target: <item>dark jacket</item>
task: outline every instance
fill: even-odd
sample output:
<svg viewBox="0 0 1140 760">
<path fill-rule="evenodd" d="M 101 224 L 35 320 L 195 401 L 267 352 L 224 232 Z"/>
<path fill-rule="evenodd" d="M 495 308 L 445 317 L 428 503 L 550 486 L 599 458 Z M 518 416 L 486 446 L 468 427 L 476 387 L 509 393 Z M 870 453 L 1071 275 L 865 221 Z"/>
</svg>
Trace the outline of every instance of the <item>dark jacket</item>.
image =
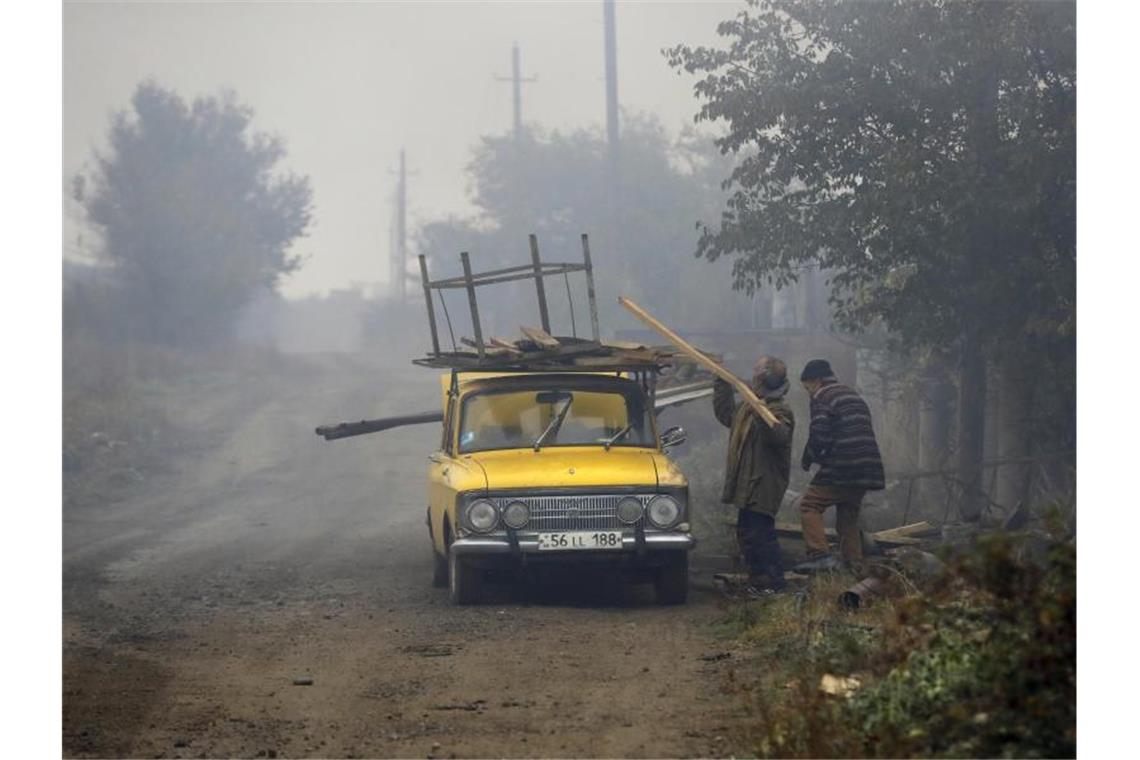
<svg viewBox="0 0 1140 760">
<path fill-rule="evenodd" d="M 713 407 L 717 419 L 730 429 L 722 501 L 734 505 L 739 509 L 749 509 L 775 516 L 778 511 L 789 483 L 792 435 L 794 430 L 794 415 L 781 395 L 765 397 L 766 405 L 783 424 L 771 429 L 746 402 L 735 400 L 732 386 L 719 378 L 714 385 Z"/>
<path fill-rule="evenodd" d="M 844 486 L 873 490 L 883 489 L 885 484 L 883 464 L 873 429 L 869 409 L 865 401 L 851 388 L 837 382 L 829 382 L 817 390 L 810 399 L 811 417 L 809 437 L 803 456 L 804 469 L 817 462 L 821 467 L 812 481 L 812 485 Z"/>
</svg>

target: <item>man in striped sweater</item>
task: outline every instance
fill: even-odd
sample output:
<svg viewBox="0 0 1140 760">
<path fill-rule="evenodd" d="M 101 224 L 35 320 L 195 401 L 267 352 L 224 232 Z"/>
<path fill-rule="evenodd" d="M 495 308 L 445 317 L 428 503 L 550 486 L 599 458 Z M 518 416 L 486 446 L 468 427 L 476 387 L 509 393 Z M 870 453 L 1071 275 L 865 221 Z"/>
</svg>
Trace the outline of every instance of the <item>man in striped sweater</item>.
<svg viewBox="0 0 1140 760">
<path fill-rule="evenodd" d="M 840 563 L 828 550 L 823 514 L 829 506 L 836 505 L 840 554 L 849 566 L 862 560 L 862 546 L 859 525 L 859 512 L 865 491 L 884 489 L 884 471 L 867 404 L 853 389 L 838 382 L 827 360 L 815 359 L 807 363 L 801 375 L 801 383 L 810 396 L 810 423 L 809 438 L 803 453 L 802 466 L 805 471 L 818 464 L 819 468 L 800 502 L 802 528 L 809 558 L 796 569 L 809 572 L 839 568 Z"/>
</svg>

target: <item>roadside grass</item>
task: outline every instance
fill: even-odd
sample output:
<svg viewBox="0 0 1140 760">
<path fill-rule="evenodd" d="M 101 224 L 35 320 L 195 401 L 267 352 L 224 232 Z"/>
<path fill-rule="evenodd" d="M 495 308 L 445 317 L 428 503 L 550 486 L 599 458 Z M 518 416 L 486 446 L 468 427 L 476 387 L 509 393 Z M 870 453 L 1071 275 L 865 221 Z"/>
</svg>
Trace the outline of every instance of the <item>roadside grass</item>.
<svg viewBox="0 0 1140 760">
<path fill-rule="evenodd" d="M 753 715 L 741 739 L 759 757 L 1054 757 L 1075 755 L 1075 545 L 1069 540 L 997 534 L 980 539 L 971 547 L 947 558 L 947 572 L 921 587 L 901 582 L 889 584 L 887 595 L 852 613 L 837 605 L 838 595 L 855 582 L 849 574 L 815 577 L 801 593 L 732 605 L 713 629 L 753 652 L 752 667 L 736 671 L 731 685 Z"/>
<path fill-rule="evenodd" d="M 157 390 L 138 380 L 133 362 L 134 357 L 122 348 L 87 339 L 68 339 L 64 346 L 62 413 L 63 428 L 62 451 L 63 503 L 65 511 L 117 501 L 133 487 L 143 482 L 159 464 L 161 443 L 170 433 L 170 424 L 159 403 Z"/>
</svg>

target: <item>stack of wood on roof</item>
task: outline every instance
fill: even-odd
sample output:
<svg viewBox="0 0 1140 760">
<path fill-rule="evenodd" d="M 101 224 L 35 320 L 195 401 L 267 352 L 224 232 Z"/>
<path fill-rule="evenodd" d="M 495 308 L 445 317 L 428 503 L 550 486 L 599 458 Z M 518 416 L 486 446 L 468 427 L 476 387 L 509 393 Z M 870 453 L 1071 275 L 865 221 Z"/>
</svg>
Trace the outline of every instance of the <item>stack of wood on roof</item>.
<svg viewBox="0 0 1140 760">
<path fill-rule="evenodd" d="M 568 336 L 553 336 L 540 328 L 523 326 L 520 337 L 513 340 L 492 336 L 484 342 L 483 357 L 479 357 L 476 341 L 465 337 L 460 340 L 461 346 L 450 352 L 442 352 L 414 360 L 417 365 L 428 367 L 478 370 L 513 369 L 649 369 L 677 363 L 675 352 L 671 347 L 651 346 L 628 341 L 612 340 L 591 340 Z"/>
</svg>

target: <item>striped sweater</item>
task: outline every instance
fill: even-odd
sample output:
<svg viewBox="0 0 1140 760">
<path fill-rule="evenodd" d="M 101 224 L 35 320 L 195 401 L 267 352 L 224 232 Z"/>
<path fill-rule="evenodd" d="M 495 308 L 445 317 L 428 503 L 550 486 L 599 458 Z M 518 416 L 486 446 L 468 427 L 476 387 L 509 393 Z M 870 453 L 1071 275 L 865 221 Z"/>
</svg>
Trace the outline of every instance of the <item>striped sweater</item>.
<svg viewBox="0 0 1140 760">
<path fill-rule="evenodd" d="M 873 429 L 869 409 L 865 401 L 850 387 L 836 382 L 830 382 L 817 390 L 812 396 L 810 405 L 811 417 L 809 436 L 803 459 L 805 470 L 810 463 L 818 463 L 821 467 L 811 482 L 815 485 L 847 486 L 872 490 L 882 490 L 885 484 L 883 464 Z"/>
</svg>

